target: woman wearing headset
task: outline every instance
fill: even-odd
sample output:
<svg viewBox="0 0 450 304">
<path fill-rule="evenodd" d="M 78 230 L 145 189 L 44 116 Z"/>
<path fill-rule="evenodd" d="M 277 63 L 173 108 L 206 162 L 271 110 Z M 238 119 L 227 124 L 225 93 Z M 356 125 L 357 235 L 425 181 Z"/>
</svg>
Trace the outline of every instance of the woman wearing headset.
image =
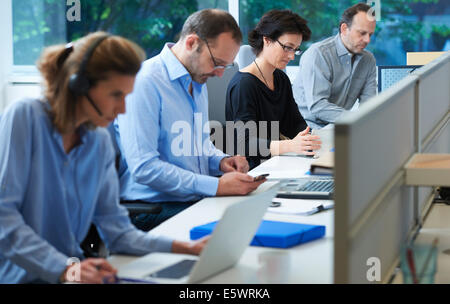
<svg viewBox="0 0 450 304">
<path fill-rule="evenodd" d="M 141 255 L 156 251 L 169 251 L 183 253 L 199 254 L 205 244 L 205 240 L 193 243 L 152 236 L 137 230 L 130 222 L 126 209 L 119 205 L 118 181 L 114 163 L 114 152 L 106 129 L 97 127 L 106 127 L 119 114 L 125 112 L 125 96 L 132 91 L 136 75 L 146 55 L 142 49 L 127 39 L 98 32 L 79 39 L 73 44 L 53 46 L 45 49 L 38 63 L 44 85 L 44 99 L 26 99 L 13 103 L 0 119 L 0 283 L 48 282 L 53 283 L 66 281 L 73 257 L 81 260 L 79 281 L 89 283 L 102 283 L 105 278 L 115 274 L 116 270 L 104 259 L 84 259 L 80 244 L 85 237 L 92 222 L 96 224 L 100 234 L 111 252 Z"/>
</svg>

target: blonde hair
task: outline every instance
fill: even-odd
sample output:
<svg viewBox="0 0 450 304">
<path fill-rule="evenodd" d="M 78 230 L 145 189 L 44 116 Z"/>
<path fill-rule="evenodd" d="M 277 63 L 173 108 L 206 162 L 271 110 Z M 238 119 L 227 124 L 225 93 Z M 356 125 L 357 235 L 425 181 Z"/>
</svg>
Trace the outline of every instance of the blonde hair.
<svg viewBox="0 0 450 304">
<path fill-rule="evenodd" d="M 43 78 L 43 85 L 44 95 L 51 107 L 50 113 L 52 122 L 59 132 L 65 133 L 73 130 L 75 125 L 76 104 L 79 98 L 74 93 L 70 91 L 68 86 L 70 76 L 78 72 L 81 63 L 90 46 L 101 36 L 108 35 L 104 32 L 96 32 L 79 39 L 73 43 L 73 49 L 64 45 L 57 45 L 48 47 L 42 52 L 41 56 L 37 62 L 37 66 Z M 136 75 L 140 68 L 142 62 L 146 57 L 145 52 L 136 44 L 125 38 L 117 36 L 110 36 L 101 42 L 95 49 L 91 56 L 85 69 L 84 74 L 89 80 L 92 88 L 100 80 L 105 80 L 112 71 L 123 75 Z"/>
</svg>

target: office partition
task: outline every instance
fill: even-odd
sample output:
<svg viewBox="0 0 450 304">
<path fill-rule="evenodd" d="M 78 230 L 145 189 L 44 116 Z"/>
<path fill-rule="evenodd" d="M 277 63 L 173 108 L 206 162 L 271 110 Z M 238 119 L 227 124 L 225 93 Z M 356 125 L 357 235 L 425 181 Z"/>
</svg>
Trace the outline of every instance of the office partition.
<svg viewBox="0 0 450 304">
<path fill-rule="evenodd" d="M 450 52 L 447 53 L 421 68 L 414 71 L 413 74 L 419 77 L 417 89 L 418 117 L 417 116 L 418 148 L 418 152 L 427 153 L 440 153 L 450 151 L 450 127 L 449 123 L 450 95 Z M 420 187 L 418 193 L 419 210 L 422 214 L 427 206 L 427 199 L 432 192 L 432 188 Z"/>
<path fill-rule="evenodd" d="M 393 269 L 398 265 L 398 258 L 402 244 L 407 240 L 411 233 L 420 223 L 418 206 L 424 207 L 432 198 L 431 188 L 406 187 L 404 180 L 404 166 L 414 153 L 421 152 L 450 153 L 449 105 L 450 101 L 449 83 L 450 55 L 447 55 L 413 73 L 360 107 L 359 111 L 347 113 L 335 124 L 335 233 L 334 256 L 334 282 L 339 283 L 366 283 L 382 281 L 387 282 Z M 373 276 L 374 270 L 379 265 L 379 277 Z"/>
<path fill-rule="evenodd" d="M 406 236 L 413 213 L 413 190 L 403 186 L 403 166 L 415 151 L 414 132 L 415 108 L 415 87 L 417 76 L 407 76 L 394 87 L 380 94 L 361 106 L 358 112 L 350 112 L 335 125 L 335 182 L 336 186 L 335 205 L 335 283 L 366 283 L 367 262 L 372 258 L 378 258 L 381 264 L 381 275 L 386 274 L 390 266 L 395 260 L 399 245 Z"/>
</svg>

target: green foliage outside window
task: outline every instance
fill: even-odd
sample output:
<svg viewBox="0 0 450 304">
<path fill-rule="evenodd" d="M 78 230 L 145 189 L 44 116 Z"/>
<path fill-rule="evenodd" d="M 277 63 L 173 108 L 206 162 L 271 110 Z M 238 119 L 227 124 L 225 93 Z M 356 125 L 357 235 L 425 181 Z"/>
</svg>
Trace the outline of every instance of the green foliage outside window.
<svg viewBox="0 0 450 304">
<path fill-rule="evenodd" d="M 81 0 L 81 21 L 69 22 L 66 17 L 68 7 L 65 0 L 13 0 L 13 21 L 14 65 L 33 65 L 44 46 L 75 40 L 89 32 L 101 30 L 124 36 L 136 42 L 146 50 L 148 58 L 158 54 L 166 42 L 175 41 L 187 16 L 199 9 L 213 7 L 228 10 L 228 0 Z M 368 48 L 375 54 L 378 64 L 404 64 L 405 51 L 441 51 L 450 36 L 450 8 L 447 0 L 381 0 L 381 21 L 377 23 L 376 33 Z M 274 8 L 288 8 L 298 13 L 307 20 L 312 31 L 312 39 L 301 46 L 304 50 L 312 43 L 337 33 L 340 16 L 344 9 L 360 1 L 344 0 L 240 0 L 240 25 L 246 42 L 248 32 L 265 12 Z"/>
</svg>

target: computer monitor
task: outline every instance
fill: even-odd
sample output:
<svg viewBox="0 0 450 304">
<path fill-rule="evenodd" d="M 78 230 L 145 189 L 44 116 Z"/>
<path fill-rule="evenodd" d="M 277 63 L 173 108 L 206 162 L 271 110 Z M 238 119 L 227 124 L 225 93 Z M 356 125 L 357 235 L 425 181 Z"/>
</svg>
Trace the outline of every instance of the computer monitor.
<svg viewBox="0 0 450 304">
<path fill-rule="evenodd" d="M 406 65 L 404 66 L 378 66 L 378 92 L 383 91 L 390 87 L 421 66 L 422 65 Z"/>
</svg>

